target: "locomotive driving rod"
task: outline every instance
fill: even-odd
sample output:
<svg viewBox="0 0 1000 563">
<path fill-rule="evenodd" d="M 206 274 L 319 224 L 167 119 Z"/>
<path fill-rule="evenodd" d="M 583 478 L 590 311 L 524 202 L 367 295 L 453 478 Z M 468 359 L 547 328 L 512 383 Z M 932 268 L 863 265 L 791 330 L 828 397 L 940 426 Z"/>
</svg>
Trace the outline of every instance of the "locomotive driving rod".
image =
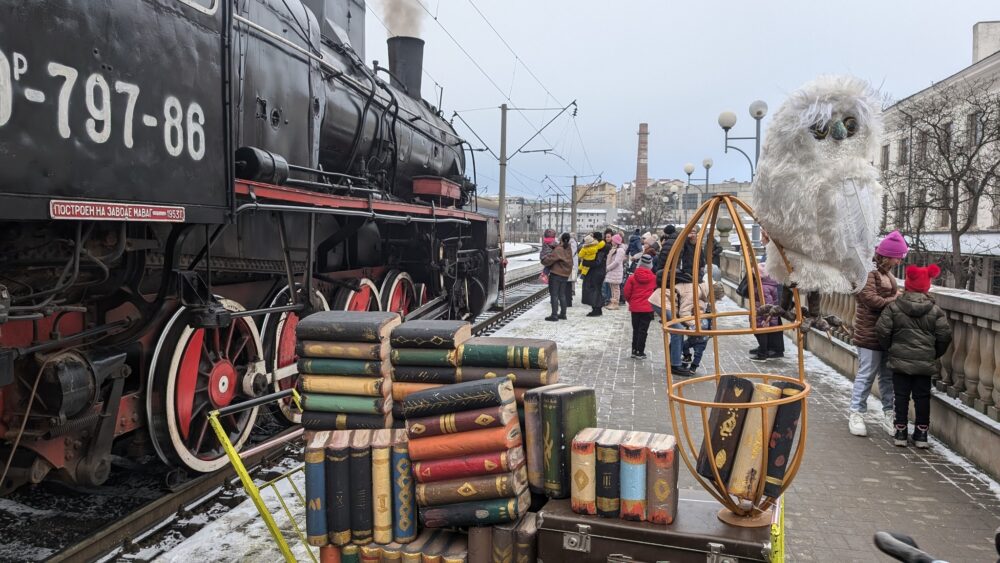
<svg viewBox="0 0 1000 563">
<path fill-rule="evenodd" d="M 311 213 L 360 217 L 405 223 L 454 223 L 464 225 L 470 225 L 471 221 L 465 219 L 451 218 L 436 218 L 401 216 L 383 214 L 372 211 L 365 211 L 327 208 L 295 206 L 274 204 L 252 203 L 245 203 L 236 209 L 236 215 L 249 211 L 272 211 L 302 213 Z"/>
</svg>

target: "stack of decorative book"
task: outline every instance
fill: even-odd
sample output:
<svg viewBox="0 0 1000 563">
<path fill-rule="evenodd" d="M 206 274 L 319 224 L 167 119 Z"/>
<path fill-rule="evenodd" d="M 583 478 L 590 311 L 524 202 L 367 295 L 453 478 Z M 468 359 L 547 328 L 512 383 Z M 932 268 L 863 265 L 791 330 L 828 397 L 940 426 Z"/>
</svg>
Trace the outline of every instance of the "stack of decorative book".
<svg viewBox="0 0 1000 563">
<path fill-rule="evenodd" d="M 309 544 L 316 546 L 365 546 L 372 543 L 385 544 L 403 544 L 413 541 L 417 534 L 416 512 L 407 437 L 405 430 L 376 430 L 330 431 L 306 431 L 305 467 L 306 509 L 306 525 Z"/>
<path fill-rule="evenodd" d="M 405 416 L 420 522 L 428 528 L 473 525 L 487 525 L 518 520 L 526 511 L 530 503 L 520 427 L 516 412 L 512 382 L 506 378 L 495 378 L 430 388 L 410 394 L 402 401 L 401 412 Z"/>
<path fill-rule="evenodd" d="M 572 509 L 577 513 L 630 520 L 669 524 L 675 520 L 678 505 L 677 486 L 679 464 L 676 440 L 673 435 L 588 428 L 578 433 L 572 443 L 572 492 L 571 499 Z"/>
<path fill-rule="evenodd" d="M 398 314 L 378 312 L 325 311 L 309 315 L 296 326 L 299 382 L 303 405 L 302 423 L 305 429 L 320 430 L 374 429 L 391 427 L 391 386 L 389 356 L 389 334 L 401 322 Z"/>
<path fill-rule="evenodd" d="M 728 407 L 712 409 L 708 422 L 710 442 L 702 442 L 696 471 L 720 490 L 743 499 L 755 500 L 760 483 L 762 457 L 767 454 L 767 472 L 763 488 L 763 495 L 774 496 L 780 492 L 801 413 L 801 401 L 795 401 L 776 407 L 766 407 L 763 417 L 759 408 L 749 409 L 738 405 L 745 403 L 769 401 L 796 395 L 804 389 L 797 383 L 778 381 L 773 385 L 755 382 L 734 376 L 725 375 L 720 378 L 714 401 L 733 405 Z M 716 480 L 716 471 L 725 488 L 720 488 Z"/>
<path fill-rule="evenodd" d="M 471 324 L 457 321 L 410 321 L 392 331 L 393 395 L 398 402 L 413 392 L 441 385 L 486 379 L 508 377 L 513 381 L 516 401 L 520 406 L 528 389 L 556 383 L 558 378 L 556 343 L 549 340 L 481 337 L 471 338 Z"/>
<path fill-rule="evenodd" d="M 570 496 L 570 463 L 571 443 L 575 435 L 582 430 L 596 425 L 596 399 L 594 390 L 586 387 L 562 384 L 554 384 L 528 390 L 524 396 L 525 430 L 528 478 L 531 490 L 537 493 L 543 493 L 552 498 L 566 498 Z"/>
</svg>

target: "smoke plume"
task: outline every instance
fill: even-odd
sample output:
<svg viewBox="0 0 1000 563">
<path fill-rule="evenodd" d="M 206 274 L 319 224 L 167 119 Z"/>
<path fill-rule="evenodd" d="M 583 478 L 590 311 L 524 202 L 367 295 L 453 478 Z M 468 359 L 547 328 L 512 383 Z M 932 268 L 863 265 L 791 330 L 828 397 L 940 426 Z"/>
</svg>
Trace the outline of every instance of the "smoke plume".
<svg viewBox="0 0 1000 563">
<path fill-rule="evenodd" d="M 382 0 L 385 22 L 392 35 L 420 37 L 421 28 L 424 12 L 417 0 Z"/>
</svg>

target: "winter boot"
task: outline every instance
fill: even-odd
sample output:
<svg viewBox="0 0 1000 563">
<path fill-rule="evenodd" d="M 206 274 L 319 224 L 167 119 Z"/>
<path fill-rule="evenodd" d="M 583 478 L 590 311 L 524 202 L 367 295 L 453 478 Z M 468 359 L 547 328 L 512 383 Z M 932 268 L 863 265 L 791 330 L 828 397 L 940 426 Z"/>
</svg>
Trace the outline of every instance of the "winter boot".
<svg viewBox="0 0 1000 563">
<path fill-rule="evenodd" d="M 882 427 L 890 436 L 895 434 L 895 426 L 894 422 L 895 416 L 895 411 L 890 409 L 891 410 L 884 410 L 883 413 Z"/>
<path fill-rule="evenodd" d="M 547 317 L 544 319 L 547 321 L 559 321 L 558 316 L 554 315 L 551 315 Z"/>
<path fill-rule="evenodd" d="M 849 415 L 849 430 L 852 435 L 864 437 L 867 436 L 867 431 L 862 414 L 859 412 L 852 411 Z"/>
<path fill-rule="evenodd" d="M 907 429 L 906 425 L 896 425 L 894 433 L 894 446 L 907 447 Z M 926 433 L 925 436 L 926 439 Z"/>
<path fill-rule="evenodd" d="M 914 443 L 916 447 L 925 449 L 929 447 L 928 442 L 928 426 L 921 425 L 916 427 L 914 431 L 912 436 Z"/>
</svg>

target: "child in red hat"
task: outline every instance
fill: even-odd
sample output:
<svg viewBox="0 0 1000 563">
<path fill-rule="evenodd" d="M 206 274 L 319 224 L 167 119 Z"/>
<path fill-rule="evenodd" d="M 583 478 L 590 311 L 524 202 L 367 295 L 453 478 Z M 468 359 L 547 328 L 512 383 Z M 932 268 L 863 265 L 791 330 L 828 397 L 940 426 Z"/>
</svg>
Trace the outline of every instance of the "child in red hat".
<svg viewBox="0 0 1000 563">
<path fill-rule="evenodd" d="M 888 354 L 888 366 L 893 372 L 895 419 L 894 442 L 896 446 L 906 446 L 909 402 L 912 395 L 915 411 L 915 429 L 912 436 L 914 444 L 919 448 L 927 448 L 930 406 L 931 377 L 939 373 L 940 368 L 938 360 L 946 351 L 952 340 L 951 329 L 944 311 L 938 307 L 928 293 L 932 280 L 941 274 L 938 265 L 932 264 L 926 267 L 911 265 L 906 268 L 904 293 L 883 309 L 876 326 L 878 339 Z"/>
</svg>

